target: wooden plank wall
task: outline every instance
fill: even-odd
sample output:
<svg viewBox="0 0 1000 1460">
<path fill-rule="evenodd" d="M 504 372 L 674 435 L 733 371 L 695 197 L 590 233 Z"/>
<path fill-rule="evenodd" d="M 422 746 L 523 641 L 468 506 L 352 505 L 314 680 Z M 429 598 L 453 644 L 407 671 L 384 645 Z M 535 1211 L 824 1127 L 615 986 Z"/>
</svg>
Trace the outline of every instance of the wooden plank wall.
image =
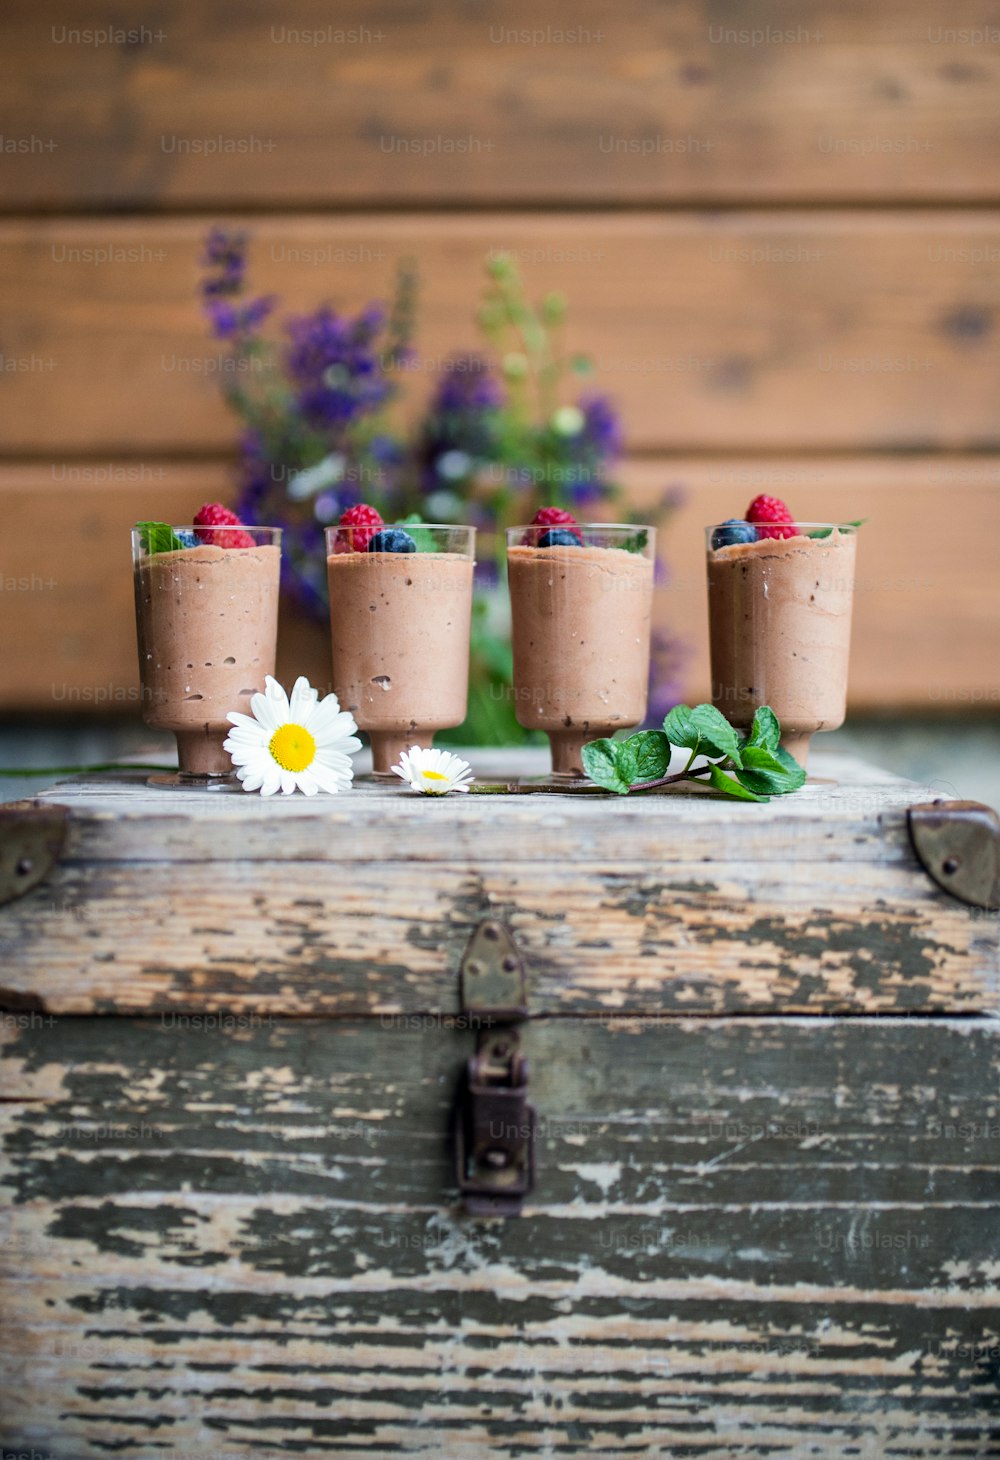
<svg viewBox="0 0 1000 1460">
<path fill-rule="evenodd" d="M 218 401 L 217 349 L 205 337 L 195 294 L 200 236 L 219 218 L 251 226 L 258 283 L 300 308 L 326 297 L 348 308 L 385 293 L 397 257 L 416 258 L 423 276 L 421 363 L 412 373 L 411 410 L 429 390 L 447 353 L 475 344 L 473 313 L 488 253 L 511 250 L 537 292 L 558 286 L 571 297 L 572 343 L 594 356 L 598 380 L 623 406 L 631 455 L 623 474 L 641 501 L 679 485 L 686 501 L 663 540 L 674 577 L 660 595 L 660 622 L 688 641 L 687 692 L 708 692 L 700 525 L 741 512 L 757 490 L 776 489 L 804 517 L 870 517 L 860 556 L 852 697 L 855 708 L 960 709 L 1000 705 L 1000 495 L 1000 18 L 969 0 L 731 5 L 586 0 L 543 9 L 518 0 L 404 6 L 397 0 L 342 0 L 334 13 L 314 0 L 136 4 L 118 18 L 83 17 L 71 0 L 7 0 L 0 64 L 0 708 L 39 712 L 134 706 L 136 695 L 125 528 L 140 515 L 184 519 L 202 499 L 230 491 L 233 425 Z M 313 666 L 325 663 L 320 631 L 294 638 Z"/>
</svg>

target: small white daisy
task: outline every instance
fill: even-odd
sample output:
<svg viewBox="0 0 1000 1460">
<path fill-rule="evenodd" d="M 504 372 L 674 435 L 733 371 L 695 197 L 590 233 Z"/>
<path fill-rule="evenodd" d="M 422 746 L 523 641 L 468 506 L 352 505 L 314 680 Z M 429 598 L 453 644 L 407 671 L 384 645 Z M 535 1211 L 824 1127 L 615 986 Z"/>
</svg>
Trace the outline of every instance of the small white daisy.
<svg viewBox="0 0 1000 1460">
<path fill-rule="evenodd" d="M 458 756 L 445 750 L 412 746 L 409 751 L 401 753 L 399 765 L 392 767 L 393 772 L 409 783 L 412 790 L 425 794 L 442 795 L 452 791 L 468 792 L 470 783 L 474 780 L 469 763 Z"/>
<path fill-rule="evenodd" d="M 227 717 L 234 727 L 224 744 L 231 757 L 244 790 L 268 796 L 280 791 L 287 796 L 300 789 L 308 796 L 321 791 L 333 794 L 349 788 L 354 774 L 349 756 L 361 748 L 352 714 L 341 710 L 335 693 L 320 699 L 305 677 L 297 678 L 290 699 L 274 678 L 267 675 L 265 692 L 255 694 L 251 700 L 252 716 L 231 711 Z"/>
</svg>

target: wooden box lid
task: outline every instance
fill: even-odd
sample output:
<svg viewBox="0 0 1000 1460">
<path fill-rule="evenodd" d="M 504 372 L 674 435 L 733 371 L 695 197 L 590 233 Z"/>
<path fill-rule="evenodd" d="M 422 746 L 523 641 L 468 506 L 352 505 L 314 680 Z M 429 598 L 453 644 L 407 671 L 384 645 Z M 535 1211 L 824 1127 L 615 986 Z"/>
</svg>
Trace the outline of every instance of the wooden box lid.
<svg viewBox="0 0 1000 1460">
<path fill-rule="evenodd" d="M 0 907 L 0 999 L 8 1006 L 71 1014 L 213 1012 L 235 1015 L 438 1016 L 461 1012 L 458 966 L 475 927 L 489 917 L 510 928 L 527 962 L 530 1014 L 914 1013 L 992 1011 L 997 1003 L 998 916 L 945 892 L 923 867 L 912 845 L 907 812 L 943 794 L 820 749 L 810 762 L 813 781 L 797 794 L 759 806 L 670 791 L 619 798 L 598 793 L 417 797 L 400 786 L 360 782 L 343 797 L 261 799 L 238 790 L 180 792 L 149 788 L 140 772 L 63 782 L 20 808 L 65 807 L 65 839 L 56 863 L 34 889 Z M 469 751 L 479 778 L 540 775 L 546 764 L 542 751 Z M 0 810 L 0 855 L 13 836 L 18 807 Z"/>
</svg>

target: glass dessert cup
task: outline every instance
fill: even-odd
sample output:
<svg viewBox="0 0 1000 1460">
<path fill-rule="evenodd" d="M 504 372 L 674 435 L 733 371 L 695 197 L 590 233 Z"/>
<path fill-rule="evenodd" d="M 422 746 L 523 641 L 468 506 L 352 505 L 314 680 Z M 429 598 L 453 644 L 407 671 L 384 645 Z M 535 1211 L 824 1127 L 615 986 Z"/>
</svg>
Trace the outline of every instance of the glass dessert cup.
<svg viewBox="0 0 1000 1460">
<path fill-rule="evenodd" d="M 326 532 L 334 688 L 343 709 L 349 710 L 371 741 L 375 777 L 389 777 L 402 752 L 415 745 L 430 749 L 436 731 L 462 724 L 467 712 L 475 527 L 407 523 L 382 525 L 378 533 L 405 535 L 414 545 L 413 550 L 370 550 L 372 527 L 329 527 Z"/>
<path fill-rule="evenodd" d="M 558 530 L 555 544 L 546 541 L 553 528 L 531 525 L 507 530 L 507 567 L 512 619 L 515 713 L 522 727 L 544 730 L 550 739 L 553 777 L 582 777 L 582 745 L 643 721 L 647 705 L 656 531 L 652 526 L 582 523 Z M 575 546 L 558 539 L 567 531 L 579 537 Z"/>
<path fill-rule="evenodd" d="M 138 530 L 131 531 L 143 719 L 152 728 L 172 731 L 177 741 L 179 769 L 176 775 L 152 776 L 149 784 L 204 788 L 236 783 L 232 762 L 222 745 L 231 727 L 226 717 L 231 710 L 249 713 L 251 696 L 264 688 L 266 675 L 274 674 L 277 632 L 281 528 L 242 527 L 253 541 L 253 547 L 221 548 L 206 542 L 172 551 L 147 553 Z M 174 533 L 204 534 L 208 529 L 177 527 Z"/>
<path fill-rule="evenodd" d="M 748 730 L 757 706 L 769 704 L 782 724 L 782 746 L 805 768 L 813 733 L 839 728 L 845 718 L 856 549 L 856 528 L 848 524 L 796 523 L 797 535 L 712 548 L 713 526 L 706 529 L 709 622 L 713 703 L 737 729 Z"/>
</svg>

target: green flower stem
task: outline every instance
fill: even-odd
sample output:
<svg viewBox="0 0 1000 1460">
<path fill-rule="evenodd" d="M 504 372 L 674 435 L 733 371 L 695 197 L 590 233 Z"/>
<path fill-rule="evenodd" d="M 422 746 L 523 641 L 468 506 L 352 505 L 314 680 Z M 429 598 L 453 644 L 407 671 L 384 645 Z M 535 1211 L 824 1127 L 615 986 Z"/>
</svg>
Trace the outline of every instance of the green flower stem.
<svg viewBox="0 0 1000 1460">
<path fill-rule="evenodd" d="M 615 794 L 601 786 L 589 782 L 582 781 L 563 784 L 510 783 L 492 782 L 475 783 L 469 786 L 469 794 L 516 794 L 539 793 L 563 795 L 597 794 L 610 795 Z M 702 776 L 710 771 L 710 766 L 706 765 L 692 772 L 686 770 L 651 781 L 634 783 L 631 791 L 644 791 Z"/>
</svg>

